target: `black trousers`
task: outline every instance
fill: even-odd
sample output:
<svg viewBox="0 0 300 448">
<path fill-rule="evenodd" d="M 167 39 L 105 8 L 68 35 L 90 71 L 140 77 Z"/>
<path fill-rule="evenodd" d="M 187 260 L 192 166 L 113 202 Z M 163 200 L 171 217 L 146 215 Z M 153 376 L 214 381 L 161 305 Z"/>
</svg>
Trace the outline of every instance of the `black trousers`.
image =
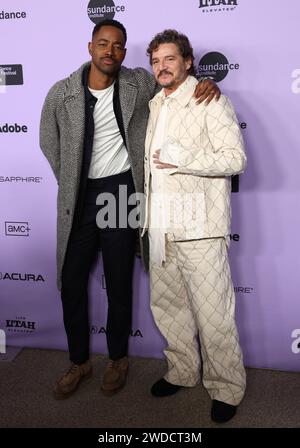
<svg viewBox="0 0 300 448">
<path fill-rule="evenodd" d="M 86 190 L 83 209 L 80 218 L 74 222 L 67 249 L 62 275 L 62 288 L 61 295 L 63 307 L 63 314 L 71 361 L 79 365 L 89 359 L 89 328 L 88 305 L 88 280 L 91 267 L 100 245 L 102 253 L 108 300 L 108 311 L 106 333 L 109 357 L 114 360 L 127 356 L 128 340 L 131 329 L 132 309 L 132 281 L 136 238 L 137 230 L 129 228 L 116 228 L 102 229 L 97 226 L 96 219 L 97 213 L 101 207 L 95 203 L 97 196 L 102 193 L 112 193 L 116 200 L 116 209 L 119 209 L 119 185 L 127 185 L 127 197 L 135 192 L 131 172 L 127 172 L 104 178 L 93 180 L 88 180 Z M 128 214 L 132 208 L 128 207 Z"/>
</svg>

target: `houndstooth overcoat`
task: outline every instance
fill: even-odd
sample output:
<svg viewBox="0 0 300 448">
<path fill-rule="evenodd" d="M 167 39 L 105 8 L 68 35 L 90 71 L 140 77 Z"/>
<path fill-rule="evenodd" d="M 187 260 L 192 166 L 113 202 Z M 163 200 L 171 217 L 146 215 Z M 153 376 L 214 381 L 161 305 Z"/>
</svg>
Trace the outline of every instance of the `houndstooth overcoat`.
<svg viewBox="0 0 300 448">
<path fill-rule="evenodd" d="M 58 183 L 57 218 L 57 280 L 58 288 L 61 289 L 61 274 L 74 215 L 76 202 L 79 189 L 81 168 L 83 155 L 85 124 L 85 95 L 82 80 L 83 71 L 89 63 L 85 63 L 67 78 L 59 81 L 51 88 L 44 102 L 41 118 L 40 129 L 40 147 L 50 164 Z M 119 84 L 119 96 L 125 133 L 125 144 L 128 152 L 133 178 L 137 192 L 143 192 L 143 178 L 144 142 L 149 112 L 148 103 L 156 92 L 157 86 L 154 78 L 144 68 L 129 69 L 122 66 L 118 76 Z M 148 256 L 146 248 L 147 241 L 145 237 L 141 246 L 145 266 L 148 266 Z"/>
</svg>

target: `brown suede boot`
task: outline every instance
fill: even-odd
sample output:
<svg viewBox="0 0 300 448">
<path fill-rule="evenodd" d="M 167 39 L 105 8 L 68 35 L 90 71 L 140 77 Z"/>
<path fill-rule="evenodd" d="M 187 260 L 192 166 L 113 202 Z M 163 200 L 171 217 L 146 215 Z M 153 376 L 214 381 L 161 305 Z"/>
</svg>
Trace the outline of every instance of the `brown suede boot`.
<svg viewBox="0 0 300 448">
<path fill-rule="evenodd" d="M 53 392 L 54 398 L 59 400 L 67 398 L 75 392 L 79 386 L 82 381 L 86 380 L 91 377 L 92 373 L 92 365 L 89 360 L 84 363 L 79 365 L 72 363 L 70 367 L 66 373 L 56 382 Z"/>
<path fill-rule="evenodd" d="M 110 396 L 118 392 L 125 384 L 128 371 L 128 357 L 124 357 L 116 361 L 109 359 L 108 364 L 105 370 L 103 377 L 101 389 L 104 394 Z"/>
</svg>

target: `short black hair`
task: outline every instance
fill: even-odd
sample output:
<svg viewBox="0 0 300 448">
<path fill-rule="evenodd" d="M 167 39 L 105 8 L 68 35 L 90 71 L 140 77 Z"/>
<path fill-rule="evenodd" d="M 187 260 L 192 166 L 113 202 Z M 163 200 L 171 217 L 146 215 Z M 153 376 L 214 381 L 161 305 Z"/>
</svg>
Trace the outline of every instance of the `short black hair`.
<svg viewBox="0 0 300 448">
<path fill-rule="evenodd" d="M 106 20 L 101 21 L 95 25 L 95 26 L 92 33 L 92 39 L 98 31 L 104 26 L 112 26 L 117 28 L 121 30 L 124 36 L 125 42 L 126 45 L 127 37 L 127 32 L 123 24 L 116 20 L 112 19 L 104 19 Z"/>
<path fill-rule="evenodd" d="M 174 43 L 177 47 L 181 55 L 184 59 L 191 58 L 191 66 L 187 73 L 194 76 L 196 72 L 194 64 L 194 60 L 193 49 L 187 36 L 173 29 L 167 29 L 160 33 L 156 34 L 150 43 L 147 49 L 147 55 L 149 56 L 150 64 L 152 66 L 152 53 L 157 50 L 160 44 L 169 43 Z"/>
</svg>

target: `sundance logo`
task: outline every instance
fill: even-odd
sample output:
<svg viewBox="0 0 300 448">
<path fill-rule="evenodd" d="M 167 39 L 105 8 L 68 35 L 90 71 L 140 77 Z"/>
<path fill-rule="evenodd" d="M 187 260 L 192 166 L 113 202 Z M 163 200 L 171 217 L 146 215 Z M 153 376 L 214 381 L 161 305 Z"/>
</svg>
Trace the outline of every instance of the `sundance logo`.
<svg viewBox="0 0 300 448">
<path fill-rule="evenodd" d="M 233 11 L 238 5 L 237 0 L 198 0 L 199 2 L 199 8 L 204 12 L 208 13 L 212 12 L 216 12 Z"/>
<path fill-rule="evenodd" d="M 0 65 L 0 85 L 22 85 L 23 83 L 23 72 L 22 65 L 18 64 L 16 65 Z"/>
<path fill-rule="evenodd" d="M 25 19 L 26 17 L 26 13 L 25 11 L 19 12 L 20 11 L 12 12 L 7 12 L 2 10 L 1 12 L 0 10 L 0 20 L 4 20 L 19 19 Z"/>
<path fill-rule="evenodd" d="M 202 57 L 198 65 L 198 69 L 197 73 L 199 77 L 202 76 L 210 77 L 218 82 L 224 79 L 227 75 L 230 70 L 239 70 L 239 63 L 229 63 L 227 58 L 221 53 L 217 52 L 209 52 Z"/>
<path fill-rule="evenodd" d="M 0 280 L 7 281 L 20 281 L 31 282 L 29 281 L 38 282 L 46 282 L 41 274 L 36 275 L 34 274 L 10 273 L 1 273 L 0 271 Z"/>
<path fill-rule="evenodd" d="M 124 12 L 125 10 L 125 6 L 120 6 L 115 4 L 113 0 L 90 0 L 87 10 L 88 15 L 91 21 L 96 24 L 106 19 L 114 19 L 115 13 Z"/>
<path fill-rule="evenodd" d="M 31 230 L 29 227 L 29 223 L 27 222 L 5 222 L 5 235 L 8 236 L 21 236 L 28 237 L 29 235 L 29 231 Z"/>
</svg>

